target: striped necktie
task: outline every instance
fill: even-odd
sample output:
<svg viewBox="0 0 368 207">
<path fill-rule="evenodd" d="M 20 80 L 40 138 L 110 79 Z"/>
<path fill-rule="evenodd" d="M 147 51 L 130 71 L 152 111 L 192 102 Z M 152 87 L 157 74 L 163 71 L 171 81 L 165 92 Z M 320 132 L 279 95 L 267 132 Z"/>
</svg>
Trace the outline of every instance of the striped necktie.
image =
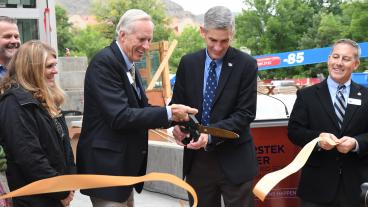
<svg viewBox="0 0 368 207">
<path fill-rule="evenodd" d="M 346 101 L 343 95 L 343 91 L 345 90 L 346 86 L 344 85 L 339 85 L 337 89 L 335 102 L 334 104 L 335 110 L 338 120 L 339 127 L 341 128 L 342 126 L 343 121 L 345 113 L 346 105 Z"/>
<path fill-rule="evenodd" d="M 133 83 L 131 83 L 135 86 L 133 87 L 136 87 L 135 74 L 136 71 L 135 64 L 133 64 L 129 71 L 132 77 Z"/>
</svg>

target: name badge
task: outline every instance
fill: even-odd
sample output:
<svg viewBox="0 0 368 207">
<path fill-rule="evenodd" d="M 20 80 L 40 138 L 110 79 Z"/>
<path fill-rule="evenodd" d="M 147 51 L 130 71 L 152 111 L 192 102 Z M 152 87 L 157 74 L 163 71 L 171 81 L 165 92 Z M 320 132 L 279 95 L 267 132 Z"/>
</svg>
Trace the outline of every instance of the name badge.
<svg viewBox="0 0 368 207">
<path fill-rule="evenodd" d="M 130 84 L 133 84 L 133 79 L 130 72 L 126 72 L 127 75 L 129 80 Z"/>
<path fill-rule="evenodd" d="M 361 104 L 361 99 L 349 98 L 348 99 L 348 104 L 356 105 L 360 106 Z"/>
</svg>

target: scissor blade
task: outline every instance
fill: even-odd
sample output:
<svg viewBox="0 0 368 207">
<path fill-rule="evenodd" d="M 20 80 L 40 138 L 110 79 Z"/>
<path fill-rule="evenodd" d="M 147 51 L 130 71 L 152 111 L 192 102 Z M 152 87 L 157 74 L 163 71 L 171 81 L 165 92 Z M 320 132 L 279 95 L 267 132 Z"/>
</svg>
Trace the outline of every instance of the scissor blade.
<svg viewBox="0 0 368 207">
<path fill-rule="evenodd" d="M 199 124 L 198 125 L 198 130 L 199 132 L 209 134 L 216 137 L 220 138 L 235 139 L 239 138 L 239 135 L 231 131 L 223 129 L 211 127 L 203 126 Z"/>
</svg>

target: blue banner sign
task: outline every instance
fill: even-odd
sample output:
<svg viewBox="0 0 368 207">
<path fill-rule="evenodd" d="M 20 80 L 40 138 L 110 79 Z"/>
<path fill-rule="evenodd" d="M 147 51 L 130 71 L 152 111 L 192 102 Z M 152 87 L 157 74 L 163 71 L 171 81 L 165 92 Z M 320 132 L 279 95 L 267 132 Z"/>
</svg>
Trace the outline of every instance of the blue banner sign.
<svg viewBox="0 0 368 207">
<path fill-rule="evenodd" d="M 319 48 L 303 50 L 288 52 L 283 53 L 271 54 L 257 56 L 253 57 L 256 58 L 259 70 L 265 70 L 279 68 L 297 66 L 301 65 L 314 64 L 323 62 L 327 62 L 328 56 L 331 51 L 331 47 L 324 48 Z M 359 43 L 362 52 L 361 55 L 362 58 L 368 57 L 368 42 Z"/>
</svg>

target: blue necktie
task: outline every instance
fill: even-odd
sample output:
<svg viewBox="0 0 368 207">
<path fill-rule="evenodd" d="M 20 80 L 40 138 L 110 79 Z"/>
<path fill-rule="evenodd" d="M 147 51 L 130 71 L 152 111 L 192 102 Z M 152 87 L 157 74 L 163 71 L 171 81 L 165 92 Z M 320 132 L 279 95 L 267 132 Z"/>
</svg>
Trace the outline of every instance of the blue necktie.
<svg viewBox="0 0 368 207">
<path fill-rule="evenodd" d="M 339 127 L 341 128 L 342 126 L 343 121 L 345 113 L 346 103 L 345 99 L 343 95 L 343 91 L 345 90 L 346 86 L 344 85 L 339 85 L 337 89 L 335 102 L 334 104 L 335 110 L 338 120 Z"/>
<path fill-rule="evenodd" d="M 209 71 L 208 77 L 206 83 L 205 91 L 204 95 L 203 104 L 202 119 L 201 121 L 202 125 L 207 126 L 209 125 L 210 117 L 210 113 L 213 102 L 214 101 L 215 93 L 217 85 L 216 68 L 217 66 L 215 61 L 210 62 Z"/>
</svg>

